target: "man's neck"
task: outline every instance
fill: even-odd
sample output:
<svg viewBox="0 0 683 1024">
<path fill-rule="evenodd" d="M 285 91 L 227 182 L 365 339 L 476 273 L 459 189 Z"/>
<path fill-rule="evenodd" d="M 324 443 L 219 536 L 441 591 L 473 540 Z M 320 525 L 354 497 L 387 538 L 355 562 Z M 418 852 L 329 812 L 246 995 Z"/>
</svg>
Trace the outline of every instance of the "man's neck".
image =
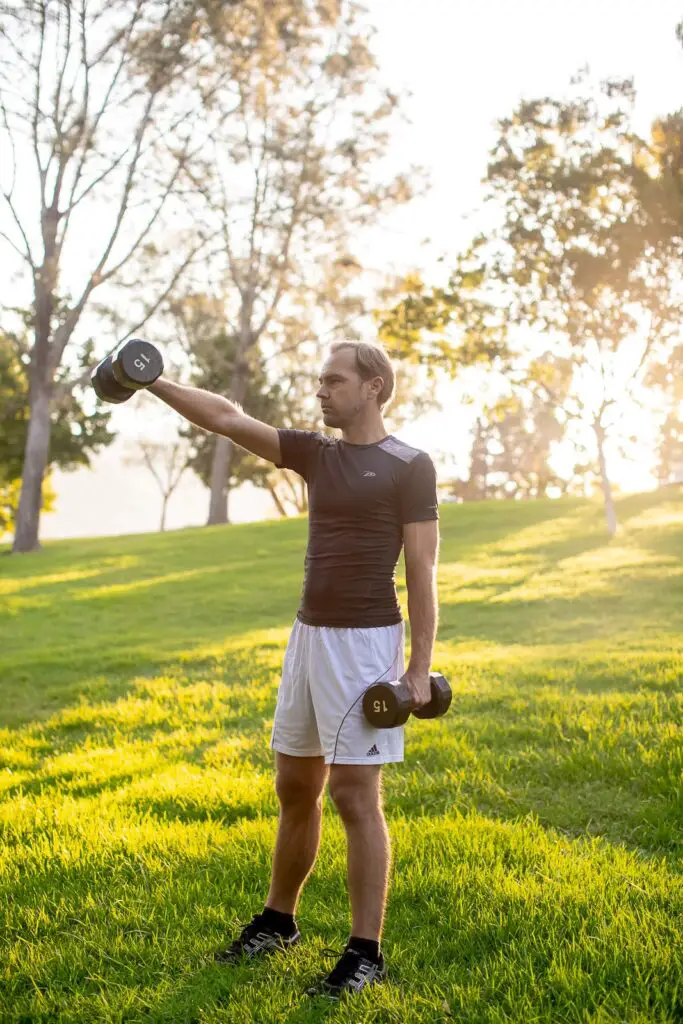
<svg viewBox="0 0 683 1024">
<path fill-rule="evenodd" d="M 342 430 L 342 439 L 347 443 L 361 445 L 377 443 L 387 437 L 388 433 L 382 420 L 366 424 L 354 424 L 349 427 Z"/>
</svg>

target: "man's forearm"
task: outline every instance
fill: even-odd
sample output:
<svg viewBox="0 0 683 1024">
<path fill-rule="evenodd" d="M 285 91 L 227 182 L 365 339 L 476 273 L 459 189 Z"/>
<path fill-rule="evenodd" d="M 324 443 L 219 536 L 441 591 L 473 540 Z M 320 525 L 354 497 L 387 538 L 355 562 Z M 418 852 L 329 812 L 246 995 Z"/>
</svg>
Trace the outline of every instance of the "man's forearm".
<svg viewBox="0 0 683 1024">
<path fill-rule="evenodd" d="M 430 670 L 438 622 L 438 603 L 435 572 L 426 570 L 422 572 L 417 572 L 407 578 L 408 607 L 410 626 L 411 648 L 408 670 L 422 675 L 427 674 Z"/>
<path fill-rule="evenodd" d="M 212 432 L 222 433 L 231 416 L 242 411 L 239 406 L 233 403 L 226 398 L 201 389 L 178 384 L 160 377 L 148 390 L 158 397 L 195 425 Z"/>
</svg>

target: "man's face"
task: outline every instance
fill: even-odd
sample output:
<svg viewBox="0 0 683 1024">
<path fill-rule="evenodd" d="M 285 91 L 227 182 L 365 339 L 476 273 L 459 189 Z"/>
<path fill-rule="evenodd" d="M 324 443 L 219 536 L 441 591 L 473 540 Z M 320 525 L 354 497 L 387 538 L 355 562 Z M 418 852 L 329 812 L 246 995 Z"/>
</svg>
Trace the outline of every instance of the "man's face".
<svg viewBox="0 0 683 1024">
<path fill-rule="evenodd" d="M 382 380 L 379 376 L 364 382 L 355 369 L 355 352 L 350 349 L 343 349 L 332 354 L 323 365 L 320 376 L 320 386 L 315 396 L 320 400 L 325 426 L 342 428 L 350 424 L 361 414 L 368 403 L 376 403 L 378 393 L 382 385 Z"/>
</svg>

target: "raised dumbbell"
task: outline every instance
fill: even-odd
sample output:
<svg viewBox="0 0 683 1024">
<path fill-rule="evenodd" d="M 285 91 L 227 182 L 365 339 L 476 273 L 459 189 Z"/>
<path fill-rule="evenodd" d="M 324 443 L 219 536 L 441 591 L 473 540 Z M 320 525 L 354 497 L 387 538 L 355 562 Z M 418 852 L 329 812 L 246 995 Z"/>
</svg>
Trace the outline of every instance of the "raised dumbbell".
<svg viewBox="0 0 683 1024">
<path fill-rule="evenodd" d="M 112 403 L 121 403 L 129 399 L 134 394 L 135 390 L 121 385 L 114 375 L 112 366 L 113 360 L 112 355 L 108 355 L 96 368 L 91 377 L 91 383 L 98 397 L 102 400 Z"/>
<path fill-rule="evenodd" d="M 157 380 L 163 371 L 163 360 L 160 352 L 154 345 L 141 339 L 130 339 L 99 363 L 92 374 L 91 383 L 98 397 L 110 403 L 121 403 L 129 399 L 138 390 L 148 387 Z"/>
<path fill-rule="evenodd" d="M 445 714 L 451 704 L 452 691 L 447 679 L 440 673 L 433 671 L 430 675 L 431 698 L 428 703 L 415 709 L 407 684 L 400 681 L 388 681 L 375 683 L 366 690 L 363 697 L 363 709 L 367 722 L 377 728 L 392 728 L 405 724 L 410 714 L 422 719 L 436 718 Z"/>
</svg>

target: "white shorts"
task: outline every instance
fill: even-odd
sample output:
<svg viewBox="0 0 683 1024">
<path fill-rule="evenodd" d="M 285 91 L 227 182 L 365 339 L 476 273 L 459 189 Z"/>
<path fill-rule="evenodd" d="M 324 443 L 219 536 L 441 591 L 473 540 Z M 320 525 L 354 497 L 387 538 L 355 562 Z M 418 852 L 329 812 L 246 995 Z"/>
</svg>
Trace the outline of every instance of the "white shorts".
<svg viewBox="0 0 683 1024">
<path fill-rule="evenodd" d="M 362 694 L 372 683 L 399 679 L 405 671 L 405 623 L 371 628 L 340 628 L 307 625 L 296 619 L 290 635 L 284 660 L 271 738 L 271 749 L 293 756 L 307 757 L 324 756 L 326 764 L 378 764 L 403 761 L 404 728 L 376 729 L 366 721 L 362 707 Z"/>
</svg>

